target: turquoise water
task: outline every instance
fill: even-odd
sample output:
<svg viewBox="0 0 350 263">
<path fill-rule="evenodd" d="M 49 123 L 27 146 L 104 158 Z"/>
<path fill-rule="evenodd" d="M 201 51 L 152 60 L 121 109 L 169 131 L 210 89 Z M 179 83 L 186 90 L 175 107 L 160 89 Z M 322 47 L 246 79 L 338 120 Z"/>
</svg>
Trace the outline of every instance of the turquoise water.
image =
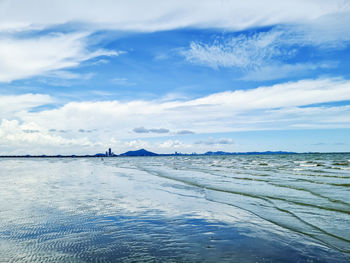
<svg viewBox="0 0 350 263">
<path fill-rule="evenodd" d="M 299 154 L 292 155 L 213 156 L 207 157 L 158 157 L 62 159 L 0 159 L 0 262 L 350 262 L 350 154 Z"/>
</svg>

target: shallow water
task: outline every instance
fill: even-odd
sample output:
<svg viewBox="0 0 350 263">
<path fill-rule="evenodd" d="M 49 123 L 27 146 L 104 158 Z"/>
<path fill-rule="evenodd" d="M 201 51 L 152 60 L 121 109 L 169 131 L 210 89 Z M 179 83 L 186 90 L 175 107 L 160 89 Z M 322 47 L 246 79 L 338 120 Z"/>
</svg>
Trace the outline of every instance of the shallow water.
<svg viewBox="0 0 350 263">
<path fill-rule="evenodd" d="M 296 155 L 270 155 L 187 157 L 158 157 L 62 159 L 0 159 L 0 262 L 245 262 L 350 262 L 350 154 L 300 154 Z"/>
</svg>

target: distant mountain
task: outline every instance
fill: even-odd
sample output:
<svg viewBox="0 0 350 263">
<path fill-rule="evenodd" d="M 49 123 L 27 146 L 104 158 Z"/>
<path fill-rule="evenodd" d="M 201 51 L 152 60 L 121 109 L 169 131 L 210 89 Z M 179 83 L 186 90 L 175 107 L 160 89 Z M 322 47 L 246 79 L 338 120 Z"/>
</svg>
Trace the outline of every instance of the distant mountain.
<svg viewBox="0 0 350 263">
<path fill-rule="evenodd" d="M 144 149 L 140 149 L 140 150 L 133 151 L 129 151 L 122 154 L 119 155 L 121 156 L 158 156 L 158 154 L 148 151 Z"/>
<path fill-rule="evenodd" d="M 220 151 L 216 151 L 216 152 L 209 151 L 209 152 L 204 153 L 204 155 L 228 155 L 232 154 L 232 153 Z"/>
<path fill-rule="evenodd" d="M 224 152 L 220 151 L 214 152 L 209 151 L 209 152 L 204 153 L 204 155 L 263 155 L 280 154 L 295 154 L 295 152 L 278 151 L 274 151 L 256 152 Z"/>
</svg>

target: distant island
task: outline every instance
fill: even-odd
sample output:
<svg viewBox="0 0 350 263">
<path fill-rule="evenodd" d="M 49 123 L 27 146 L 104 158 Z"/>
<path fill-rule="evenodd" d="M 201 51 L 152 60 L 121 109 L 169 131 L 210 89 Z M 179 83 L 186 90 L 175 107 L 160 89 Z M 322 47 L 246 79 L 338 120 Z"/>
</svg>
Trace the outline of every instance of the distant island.
<svg viewBox="0 0 350 263">
<path fill-rule="evenodd" d="M 133 151 L 129 151 L 122 154 L 119 155 L 121 156 L 156 156 L 160 155 L 146 150 L 145 149 L 141 149 L 139 150 Z"/>
<path fill-rule="evenodd" d="M 137 150 L 133 151 L 128 151 L 124 153 L 117 155 L 112 152 L 111 147 L 104 153 L 99 153 L 92 155 L 6 155 L 0 156 L 0 158 L 80 158 L 113 157 L 124 157 L 157 156 L 206 156 L 229 155 L 263 155 L 286 154 L 297 154 L 296 152 L 278 151 L 268 151 L 260 152 L 256 151 L 252 152 L 239 152 L 209 151 L 205 153 L 193 153 L 189 154 L 176 152 L 172 154 L 159 154 L 142 149 Z"/>
</svg>

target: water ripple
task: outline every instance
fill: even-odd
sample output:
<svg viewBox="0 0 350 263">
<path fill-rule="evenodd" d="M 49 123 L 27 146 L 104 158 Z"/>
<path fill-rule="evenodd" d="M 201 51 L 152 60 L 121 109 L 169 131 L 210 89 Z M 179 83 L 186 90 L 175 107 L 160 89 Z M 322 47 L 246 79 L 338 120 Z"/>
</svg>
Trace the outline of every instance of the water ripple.
<svg viewBox="0 0 350 263">
<path fill-rule="evenodd" d="M 300 155 L 181 157 L 127 158 L 93 159 L 0 159 L 0 262 L 219 262 L 348 262 L 350 254 L 350 233 L 344 230 L 348 228 L 350 220 L 350 158 L 349 154 L 306 154 Z"/>
</svg>

